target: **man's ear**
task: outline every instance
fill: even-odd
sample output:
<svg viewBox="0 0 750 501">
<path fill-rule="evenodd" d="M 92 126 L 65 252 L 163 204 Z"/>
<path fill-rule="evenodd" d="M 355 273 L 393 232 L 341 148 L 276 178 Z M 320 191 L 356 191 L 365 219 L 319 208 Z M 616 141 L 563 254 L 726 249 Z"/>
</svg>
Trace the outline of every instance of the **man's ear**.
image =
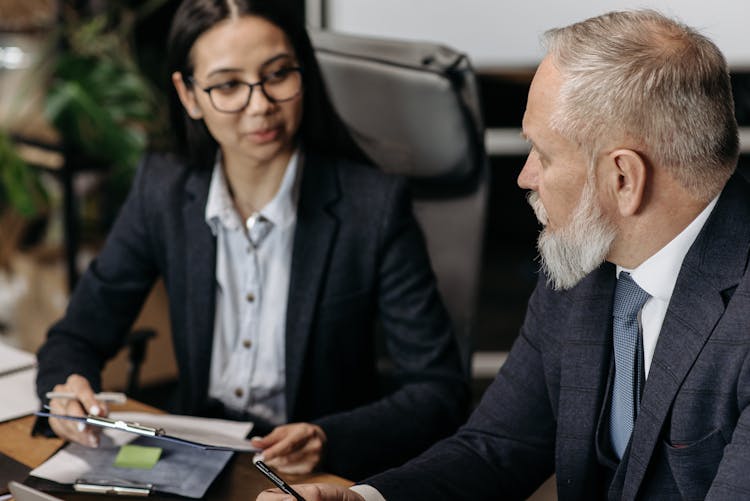
<svg viewBox="0 0 750 501">
<path fill-rule="evenodd" d="M 646 162 L 638 152 L 628 149 L 617 149 L 607 154 L 607 161 L 610 167 L 608 179 L 610 191 L 613 195 L 621 216 L 631 216 L 638 212 L 644 201 L 647 178 L 649 173 Z"/>
<path fill-rule="evenodd" d="M 181 72 L 174 72 L 171 76 L 173 84 L 177 92 L 179 98 L 183 106 L 190 117 L 196 120 L 202 118 L 203 114 L 195 95 L 194 90 L 186 85 Z"/>
</svg>

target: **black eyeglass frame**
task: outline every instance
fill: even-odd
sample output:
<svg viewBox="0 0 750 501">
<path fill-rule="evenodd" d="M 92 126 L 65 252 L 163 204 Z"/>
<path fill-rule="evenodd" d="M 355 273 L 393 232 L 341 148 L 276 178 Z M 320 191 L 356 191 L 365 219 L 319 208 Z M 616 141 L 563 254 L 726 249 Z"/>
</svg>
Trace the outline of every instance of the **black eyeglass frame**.
<svg viewBox="0 0 750 501">
<path fill-rule="evenodd" d="M 224 113 L 238 113 L 244 110 L 250 102 L 255 87 L 259 87 L 266 99 L 272 103 L 277 103 L 289 101 L 300 95 L 304 86 L 303 69 L 301 66 L 283 68 L 264 77 L 255 83 L 251 83 L 237 80 L 235 83 L 250 87 L 247 99 L 244 105 L 235 110 L 231 111 L 222 110 L 217 107 L 211 94 L 211 91 L 217 88 L 222 87 L 225 83 L 205 87 L 201 87 L 192 74 L 185 78 L 187 82 L 208 94 L 211 104 L 217 112 Z M 287 98 L 281 99 L 275 98 L 269 95 L 265 88 L 264 84 L 270 79 L 282 72 L 286 74 L 297 71 L 300 75 L 300 88 L 295 94 Z"/>
</svg>

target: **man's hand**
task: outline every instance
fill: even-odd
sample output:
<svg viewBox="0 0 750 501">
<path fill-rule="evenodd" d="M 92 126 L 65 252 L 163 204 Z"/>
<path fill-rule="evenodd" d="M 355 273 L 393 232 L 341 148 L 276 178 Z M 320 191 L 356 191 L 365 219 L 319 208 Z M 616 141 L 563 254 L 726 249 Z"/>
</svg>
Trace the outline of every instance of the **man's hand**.
<svg viewBox="0 0 750 501">
<path fill-rule="evenodd" d="M 315 470 L 321 464 L 327 438 L 324 432 L 319 426 L 308 423 L 293 423 L 276 427 L 271 433 L 264 437 L 256 437 L 252 439 L 252 444 L 262 450 L 263 461 L 280 472 L 288 474 L 306 474 Z"/>
<path fill-rule="evenodd" d="M 342 486 L 330 484 L 304 484 L 291 486 L 307 501 L 364 501 L 363 497 L 349 489 Z M 256 499 L 256 501 L 296 501 L 293 496 L 284 493 L 278 489 L 271 489 L 262 492 Z"/>
<path fill-rule="evenodd" d="M 74 416 L 85 416 L 89 414 L 99 416 L 108 416 L 108 409 L 106 404 L 97 401 L 94 393 L 88 381 L 80 375 L 73 374 L 68 377 L 65 384 L 56 385 L 52 391 L 73 393 L 76 399 L 68 399 L 52 398 L 49 403 L 50 413 Z M 83 423 L 67 420 L 50 418 L 49 422 L 52 429 L 60 438 L 79 443 L 86 446 L 97 447 L 99 443 L 99 436 L 102 428 L 88 426 Z"/>
</svg>

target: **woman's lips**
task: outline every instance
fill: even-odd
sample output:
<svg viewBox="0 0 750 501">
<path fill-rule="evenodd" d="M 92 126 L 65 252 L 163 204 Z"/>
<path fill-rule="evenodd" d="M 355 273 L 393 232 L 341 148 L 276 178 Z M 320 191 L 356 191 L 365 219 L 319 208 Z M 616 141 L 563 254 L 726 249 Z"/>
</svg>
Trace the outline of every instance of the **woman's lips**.
<svg viewBox="0 0 750 501">
<path fill-rule="evenodd" d="M 271 128 L 257 130 L 249 133 L 248 136 L 255 142 L 260 144 L 270 142 L 276 140 L 279 135 L 281 131 L 281 127 L 277 127 Z"/>
</svg>

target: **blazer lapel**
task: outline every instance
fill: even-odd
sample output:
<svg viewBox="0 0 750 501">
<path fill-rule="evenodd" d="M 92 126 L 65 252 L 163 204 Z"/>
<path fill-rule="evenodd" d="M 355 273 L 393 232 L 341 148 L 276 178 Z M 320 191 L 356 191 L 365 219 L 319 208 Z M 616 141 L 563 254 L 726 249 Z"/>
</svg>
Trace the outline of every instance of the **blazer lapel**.
<svg viewBox="0 0 750 501">
<path fill-rule="evenodd" d="M 734 181 L 730 181 L 708 220 L 683 262 L 659 337 L 642 398 L 640 412 L 634 428 L 623 489 L 622 499 L 635 499 L 664 424 L 678 390 L 725 310 L 726 294 L 737 286 L 746 269 L 750 217 L 746 201 L 749 194 Z"/>
<path fill-rule="evenodd" d="M 294 419 L 301 377 L 303 373 L 308 340 L 313 323 L 321 287 L 328 265 L 330 252 L 338 229 L 339 221 L 330 208 L 341 195 L 335 168 L 326 164 L 324 160 L 312 153 L 306 153 L 300 188 L 299 202 L 294 240 L 287 309 L 286 332 L 286 387 L 287 415 L 290 419 Z"/>
<path fill-rule="evenodd" d="M 179 368 L 183 373 L 187 373 L 189 384 L 189 394 L 187 402 L 190 411 L 196 411 L 207 395 L 213 335 L 216 294 L 215 267 L 216 253 L 216 240 L 205 220 L 205 211 L 211 174 L 210 168 L 192 172 L 186 184 L 186 201 L 183 207 L 183 223 L 185 231 L 186 258 L 184 271 L 186 279 L 185 305 L 186 311 L 186 338 L 183 349 L 187 351 L 187 365 Z"/>
<path fill-rule="evenodd" d="M 572 300 L 577 306 L 573 310 L 576 316 L 571 321 L 569 338 L 564 345 L 561 360 L 560 391 L 556 454 L 556 469 L 558 488 L 561 499 L 590 499 L 596 495 L 595 488 L 598 482 L 596 469 L 597 457 L 595 442 L 597 423 L 603 403 L 611 355 L 611 307 L 615 276 L 614 266 L 606 263 L 577 287 Z"/>
</svg>

